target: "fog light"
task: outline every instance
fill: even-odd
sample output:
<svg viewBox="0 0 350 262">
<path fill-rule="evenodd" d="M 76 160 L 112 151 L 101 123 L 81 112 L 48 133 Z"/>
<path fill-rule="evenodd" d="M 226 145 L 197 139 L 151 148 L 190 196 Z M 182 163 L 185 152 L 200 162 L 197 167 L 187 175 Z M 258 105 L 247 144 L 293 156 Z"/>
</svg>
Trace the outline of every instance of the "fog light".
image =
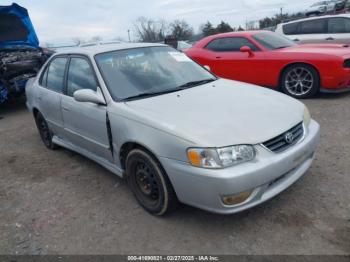
<svg viewBox="0 0 350 262">
<path fill-rule="evenodd" d="M 246 192 L 241 192 L 241 193 L 229 196 L 226 196 L 222 197 L 222 200 L 225 205 L 231 206 L 239 204 L 244 202 L 251 196 L 252 192 L 253 191 L 244 191 Z"/>
</svg>

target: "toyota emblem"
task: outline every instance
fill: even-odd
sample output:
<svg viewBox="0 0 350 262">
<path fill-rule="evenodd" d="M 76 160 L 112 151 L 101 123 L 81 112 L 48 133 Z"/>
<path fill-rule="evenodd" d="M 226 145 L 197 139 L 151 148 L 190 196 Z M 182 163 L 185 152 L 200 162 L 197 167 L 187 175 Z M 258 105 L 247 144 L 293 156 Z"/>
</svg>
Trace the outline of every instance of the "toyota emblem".
<svg viewBox="0 0 350 262">
<path fill-rule="evenodd" d="M 294 141 L 294 137 L 293 133 L 289 132 L 287 134 L 286 132 L 284 139 L 288 144 L 292 144 Z"/>
</svg>

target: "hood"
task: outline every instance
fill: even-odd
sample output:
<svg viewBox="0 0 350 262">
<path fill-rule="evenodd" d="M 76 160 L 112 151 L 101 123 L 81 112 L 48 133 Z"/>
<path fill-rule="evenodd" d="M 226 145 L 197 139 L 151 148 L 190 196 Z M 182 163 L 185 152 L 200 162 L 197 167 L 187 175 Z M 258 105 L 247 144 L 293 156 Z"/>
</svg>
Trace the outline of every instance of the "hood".
<svg viewBox="0 0 350 262">
<path fill-rule="evenodd" d="M 349 55 L 350 53 L 350 48 L 348 45 L 344 44 L 299 44 L 301 45 L 297 45 L 285 48 L 275 50 L 275 51 L 280 52 L 285 52 L 304 53 L 308 53 L 319 54 L 326 55 L 324 54 L 331 55 L 336 55 L 340 56 Z"/>
<path fill-rule="evenodd" d="M 236 81 L 220 79 L 212 83 L 173 93 L 134 101 L 126 103 L 135 120 L 162 130 L 192 142 L 198 146 L 209 147 L 220 147 L 241 144 L 256 144 L 261 143 L 281 134 L 299 123 L 303 121 L 304 105 L 296 100 L 278 92 Z"/>
<path fill-rule="evenodd" d="M 33 26 L 29 17 L 28 13 L 26 9 L 14 3 L 9 6 L 0 6 L 0 48 L 4 48 L 18 46 L 30 46 L 35 48 L 39 47 L 39 42 Z"/>
</svg>

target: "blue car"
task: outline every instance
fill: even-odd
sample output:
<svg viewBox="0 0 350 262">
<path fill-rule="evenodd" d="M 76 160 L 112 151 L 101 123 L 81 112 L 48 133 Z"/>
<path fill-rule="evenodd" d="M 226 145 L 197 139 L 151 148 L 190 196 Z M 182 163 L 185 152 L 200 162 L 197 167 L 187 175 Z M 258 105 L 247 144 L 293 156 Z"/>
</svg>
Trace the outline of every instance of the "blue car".
<svg viewBox="0 0 350 262">
<path fill-rule="evenodd" d="M 51 54 L 50 50 L 45 50 L 39 47 L 39 41 L 26 9 L 16 4 L 13 4 L 9 6 L 0 6 L 0 104 L 1 104 L 12 98 L 18 97 L 24 94 L 25 85 L 28 79 L 35 76 L 43 64 Z"/>
</svg>

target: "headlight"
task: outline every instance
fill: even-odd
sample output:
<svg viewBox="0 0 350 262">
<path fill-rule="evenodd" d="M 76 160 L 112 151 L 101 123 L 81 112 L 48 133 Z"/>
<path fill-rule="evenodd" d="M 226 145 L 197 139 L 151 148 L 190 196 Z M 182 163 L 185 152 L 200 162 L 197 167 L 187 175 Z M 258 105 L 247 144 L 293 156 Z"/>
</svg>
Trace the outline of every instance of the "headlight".
<svg viewBox="0 0 350 262">
<path fill-rule="evenodd" d="M 308 127 L 311 121 L 311 116 L 309 111 L 307 107 L 306 106 L 304 110 L 303 121 L 305 126 Z"/>
<path fill-rule="evenodd" d="M 192 148 L 188 149 L 187 154 L 189 161 L 193 166 L 207 168 L 215 169 L 229 167 L 241 163 L 253 160 L 255 157 L 255 151 L 253 146 L 247 145 L 236 145 L 238 146 L 233 146 L 221 148 Z"/>
</svg>

